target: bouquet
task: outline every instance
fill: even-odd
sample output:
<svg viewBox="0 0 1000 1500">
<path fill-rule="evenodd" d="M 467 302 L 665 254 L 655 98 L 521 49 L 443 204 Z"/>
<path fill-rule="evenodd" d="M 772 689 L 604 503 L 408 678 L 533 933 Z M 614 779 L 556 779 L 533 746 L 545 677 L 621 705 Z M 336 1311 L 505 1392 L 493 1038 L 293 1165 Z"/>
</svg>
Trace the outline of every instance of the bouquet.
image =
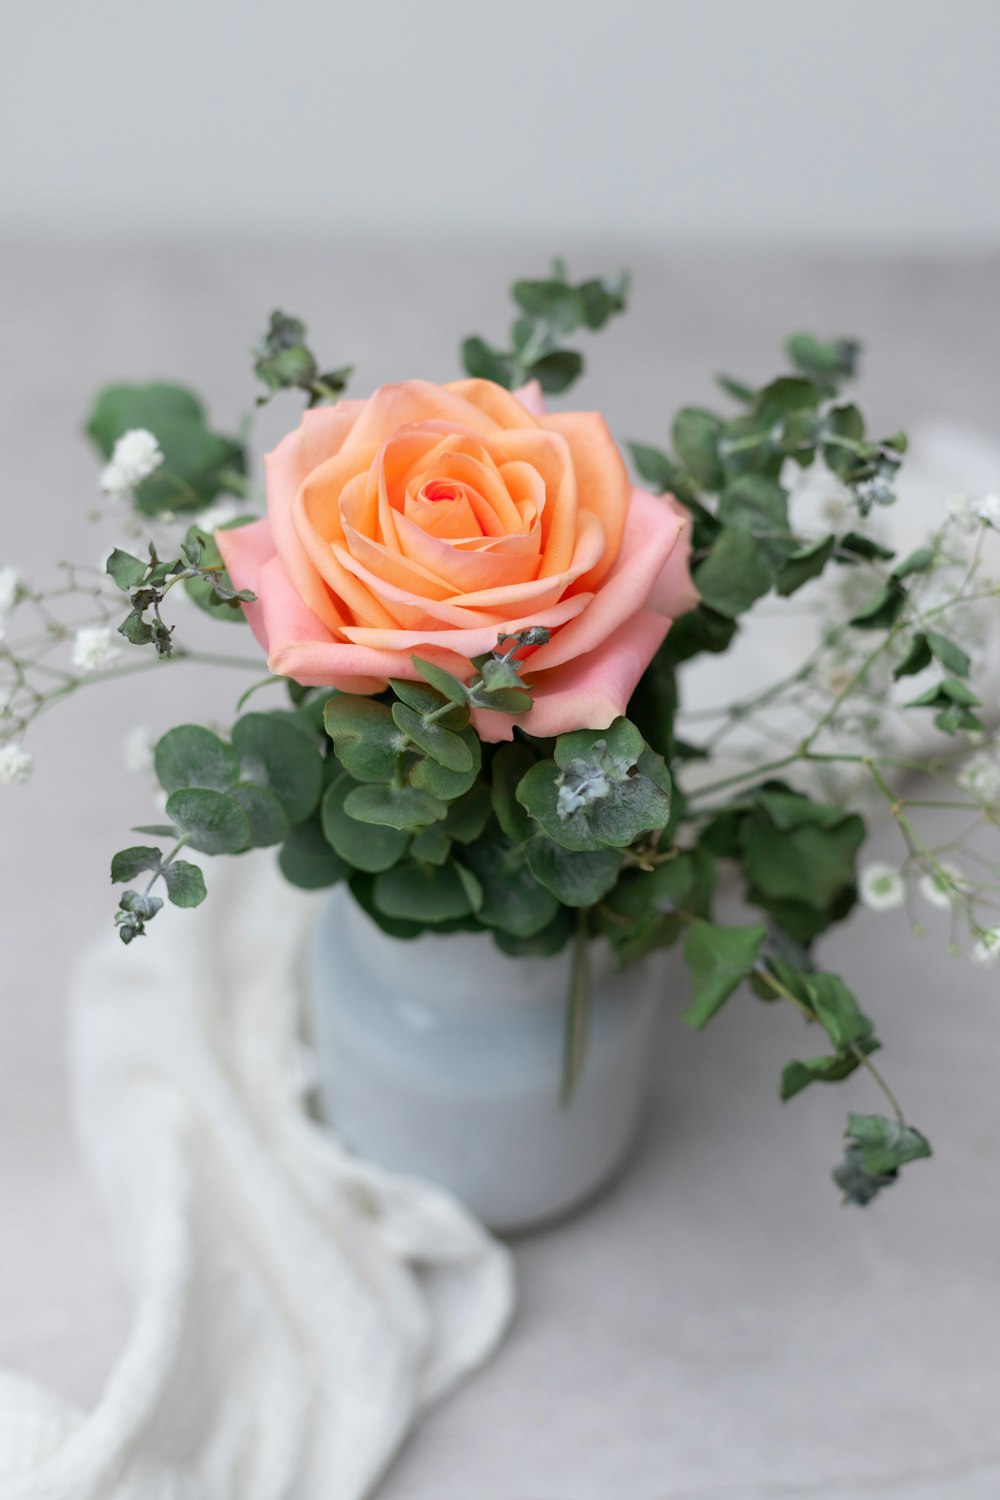
<svg viewBox="0 0 1000 1500">
<path fill-rule="evenodd" d="M 786 342 L 787 370 L 763 385 L 723 376 L 724 411 L 686 407 L 674 417 L 668 446 L 626 445 L 637 482 L 600 414 L 549 408 L 584 372 L 575 335 L 595 332 L 627 307 L 624 274 L 573 283 L 559 261 L 547 278 L 514 284 L 515 319 L 504 348 L 472 336 L 461 345 L 465 376 L 440 387 L 417 379 L 346 397 L 351 368 L 323 369 L 299 320 L 276 312 L 254 354 L 259 400 L 305 398 L 303 416 L 265 461 L 265 494 L 251 481 L 245 440 L 215 433 L 197 396 L 176 384 L 116 385 L 100 392 L 86 427 L 105 463 L 99 481 L 120 534 L 100 570 L 66 562 L 48 589 L 0 569 L 0 780 L 15 784 L 30 775 L 32 720 L 87 681 L 231 656 L 186 645 L 183 595 L 227 632 L 247 624 L 259 646 L 241 661 L 255 676 L 226 725 L 177 724 L 152 751 L 163 811 L 110 860 L 122 943 L 143 937 L 165 901 L 194 908 L 207 894 L 196 859 L 273 846 L 285 879 L 308 890 L 343 882 L 375 923 L 395 938 L 483 929 L 512 958 L 574 949 L 561 1081 L 566 1103 L 586 1062 L 589 950 L 598 939 L 626 966 L 677 943 L 691 974 L 684 1022 L 701 1029 L 737 991 L 796 1008 L 804 1022 L 802 1054 L 776 1080 L 781 1099 L 861 1073 L 884 1101 L 879 1111 L 850 1113 L 836 1181 L 846 1201 L 865 1205 L 931 1148 L 885 1080 L 875 1023 L 862 1003 L 876 976 L 827 972 L 817 942 L 859 902 L 918 921 L 920 898 L 951 909 L 954 943 L 985 964 L 1000 956 L 997 851 L 983 844 L 1000 821 L 1000 751 L 976 690 L 1000 596 L 988 572 L 990 533 L 1000 529 L 1000 498 L 954 497 L 921 547 L 897 556 L 879 527 L 907 447 L 902 433 L 876 440 L 843 387 L 858 372 L 858 344 L 797 334 Z M 718 706 L 685 711 L 685 690 L 701 656 L 728 652 L 770 621 L 777 606 L 804 647 L 791 670 Z M 896 865 L 865 862 L 866 815 L 874 797 L 897 823 L 902 842 Z M 924 808 L 960 807 L 969 823 L 944 851 L 922 824 Z M 719 921 L 717 891 L 740 891 L 739 923 Z"/>
</svg>

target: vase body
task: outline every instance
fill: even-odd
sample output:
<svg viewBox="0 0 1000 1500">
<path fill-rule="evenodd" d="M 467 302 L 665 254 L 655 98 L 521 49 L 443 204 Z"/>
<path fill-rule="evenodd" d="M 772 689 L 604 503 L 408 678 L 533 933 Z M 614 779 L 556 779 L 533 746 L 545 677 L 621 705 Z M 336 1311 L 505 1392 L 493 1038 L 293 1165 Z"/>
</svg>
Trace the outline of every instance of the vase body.
<svg viewBox="0 0 1000 1500">
<path fill-rule="evenodd" d="M 435 935 L 400 941 L 384 934 L 340 886 L 320 913 L 309 954 L 309 984 L 323 1114 L 352 1150 L 392 1170 L 426 1178 L 452 1191 L 491 1228 L 507 1232 L 536 1227 L 579 1206 L 612 1178 L 635 1140 L 646 1100 L 658 1009 L 659 971 L 654 962 L 616 973 L 606 944 L 591 943 L 592 998 L 588 1048 L 584 1070 L 568 1105 L 559 1101 L 561 1059 L 571 960 L 570 949 L 552 958 L 510 958 L 499 951 L 488 933 Z"/>
</svg>

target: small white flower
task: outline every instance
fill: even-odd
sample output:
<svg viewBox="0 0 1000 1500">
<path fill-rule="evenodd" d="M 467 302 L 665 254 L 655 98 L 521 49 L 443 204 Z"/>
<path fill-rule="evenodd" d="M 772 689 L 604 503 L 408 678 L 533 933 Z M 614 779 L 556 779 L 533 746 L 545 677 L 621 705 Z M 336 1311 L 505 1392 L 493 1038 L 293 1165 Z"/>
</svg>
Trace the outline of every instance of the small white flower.
<svg viewBox="0 0 1000 1500">
<path fill-rule="evenodd" d="M 975 513 L 980 521 L 994 529 L 1000 531 L 1000 494 L 991 493 L 985 496 L 975 504 Z"/>
<path fill-rule="evenodd" d="M 129 493 L 163 463 L 163 455 L 155 435 L 145 429 L 137 428 L 126 432 L 116 442 L 110 461 L 102 471 L 99 482 L 102 490 L 110 496 L 118 498 Z"/>
<path fill-rule="evenodd" d="M 952 864 L 942 863 L 938 871 L 929 872 L 922 877 L 919 883 L 920 894 L 932 905 L 945 909 L 951 906 L 957 894 L 956 885 L 962 878 L 962 872 Z"/>
<path fill-rule="evenodd" d="M 987 804 L 1000 803 L 1000 755 L 986 751 L 982 751 L 971 757 L 965 764 L 956 778 L 959 785 L 977 799 Z"/>
<path fill-rule="evenodd" d="M 195 517 L 194 524 L 198 530 L 209 536 L 216 530 L 228 524 L 240 514 L 240 505 L 235 499 L 227 497 L 216 501 Z"/>
<path fill-rule="evenodd" d="M 984 965 L 993 965 L 1000 957 L 1000 927 L 995 927 L 986 931 L 978 942 L 973 947 L 971 956 L 975 962 Z"/>
<path fill-rule="evenodd" d="M 11 566 L 0 567 L 0 617 L 12 608 L 16 602 L 21 580 L 17 569 Z"/>
<path fill-rule="evenodd" d="M 0 747 L 0 784 L 12 785 L 25 783 L 30 777 L 33 767 L 33 756 L 16 743 L 8 743 Z"/>
<path fill-rule="evenodd" d="M 77 630 L 74 640 L 72 652 L 72 664 L 83 672 L 104 670 L 114 664 L 121 655 L 121 649 L 115 641 L 110 627 L 102 626 L 87 626 Z"/>
<path fill-rule="evenodd" d="M 905 883 L 898 869 L 883 862 L 872 862 L 862 870 L 859 882 L 859 893 L 862 903 L 871 910 L 881 912 L 898 908 L 903 905 L 905 897 Z"/>
<path fill-rule="evenodd" d="M 125 767 L 129 772 L 136 774 L 145 774 L 152 771 L 154 763 L 154 742 L 152 734 L 148 726 L 140 724 L 132 727 L 125 735 L 123 743 L 123 759 Z"/>
</svg>

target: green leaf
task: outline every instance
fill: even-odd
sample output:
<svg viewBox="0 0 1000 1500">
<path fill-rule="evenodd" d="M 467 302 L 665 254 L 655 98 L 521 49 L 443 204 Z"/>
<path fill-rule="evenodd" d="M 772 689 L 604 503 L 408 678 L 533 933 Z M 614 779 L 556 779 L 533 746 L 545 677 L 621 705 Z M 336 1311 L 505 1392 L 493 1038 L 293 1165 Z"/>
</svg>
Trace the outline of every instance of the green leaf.
<svg viewBox="0 0 1000 1500">
<path fill-rule="evenodd" d="M 359 788 L 348 776 L 341 776 L 328 787 L 321 804 L 321 819 L 324 836 L 337 855 L 349 866 L 367 873 L 377 873 L 391 867 L 402 857 L 409 840 L 408 832 L 388 826 L 358 821 L 347 812 L 344 805 L 349 793 Z"/>
<path fill-rule="evenodd" d="M 133 645 L 146 645 L 152 642 L 154 638 L 154 628 L 144 620 L 141 611 L 133 609 L 118 628 L 118 632 Z"/>
<path fill-rule="evenodd" d="M 469 721 L 468 707 L 462 702 L 455 703 L 427 683 L 398 679 L 389 679 L 389 685 L 399 699 L 411 709 L 422 715 L 438 712 L 448 702 L 453 702 L 453 707 L 437 721 L 445 729 L 460 730 L 466 727 Z M 461 688 L 456 678 L 451 680 Z"/>
<path fill-rule="evenodd" d="M 738 838 L 750 899 L 770 913 L 794 936 L 806 942 L 849 910 L 854 901 L 857 854 L 866 833 L 861 817 L 814 803 L 813 821 L 801 821 L 791 827 L 774 818 L 773 809 L 763 806 L 739 819 Z"/>
<path fill-rule="evenodd" d="M 934 656 L 945 670 L 954 677 L 968 677 L 971 667 L 970 657 L 952 640 L 939 632 L 929 629 L 925 633 L 927 645 Z"/>
<path fill-rule="evenodd" d="M 253 783 L 240 783 L 229 790 L 228 796 L 244 810 L 250 822 L 250 833 L 248 848 L 269 847 L 283 842 L 290 830 L 290 821 L 280 801 L 268 787 Z"/>
<path fill-rule="evenodd" d="M 194 908 L 201 904 L 207 893 L 203 873 L 199 867 L 189 862 L 181 860 L 174 860 L 163 869 L 163 876 L 170 901 L 175 905 L 182 908 Z"/>
<path fill-rule="evenodd" d="M 333 741 L 337 759 L 354 779 L 364 782 L 387 782 L 394 776 L 404 741 L 388 707 L 372 698 L 338 693 L 328 700 L 324 712 L 325 729 Z"/>
<path fill-rule="evenodd" d="M 344 803 L 344 811 L 357 821 L 388 827 L 398 830 L 409 830 L 435 821 L 446 816 L 447 804 L 412 785 L 369 784 L 356 787 L 348 793 Z"/>
<path fill-rule="evenodd" d="M 849 339 L 823 341 L 810 334 L 801 332 L 790 336 L 786 343 L 786 349 L 794 365 L 808 376 L 824 386 L 833 387 L 841 381 L 856 374 L 860 345 L 857 341 Z"/>
<path fill-rule="evenodd" d="M 461 352 L 463 365 L 468 374 L 473 377 L 492 381 L 509 390 L 513 385 L 513 369 L 510 357 L 488 345 L 481 337 L 474 336 L 466 339 L 462 345 Z"/>
<path fill-rule="evenodd" d="M 162 787 L 169 792 L 184 788 L 206 788 L 221 792 L 229 789 L 239 778 L 239 761 L 234 750 L 213 732 L 201 726 L 181 725 L 166 732 L 155 746 L 154 760 L 156 773 Z"/>
<path fill-rule="evenodd" d="M 466 706 L 468 698 L 466 686 L 449 672 L 432 662 L 416 656 L 411 656 L 411 663 L 421 676 L 447 700 L 457 705 Z"/>
<path fill-rule="evenodd" d="M 784 1067 L 781 1078 L 780 1097 L 785 1103 L 812 1084 L 817 1082 L 834 1083 L 842 1081 L 853 1074 L 861 1065 L 861 1058 L 856 1053 L 866 1056 L 879 1049 L 879 1043 L 872 1038 L 858 1043 L 856 1052 L 793 1061 Z"/>
<path fill-rule="evenodd" d="M 415 861 L 435 865 L 444 865 L 451 855 L 452 841 L 445 830 L 443 823 L 439 822 L 420 829 L 414 836 L 410 846 L 410 855 Z"/>
<path fill-rule="evenodd" d="M 452 840 L 463 845 L 471 843 L 480 837 L 490 817 L 492 807 L 489 787 L 483 782 L 478 780 L 467 792 L 449 804 L 446 817 L 437 825 Z"/>
<path fill-rule="evenodd" d="M 899 579 L 903 579 L 914 574 L 924 573 L 934 566 L 936 553 L 930 548 L 921 548 L 908 555 L 893 571 L 893 576 Z"/>
<path fill-rule="evenodd" d="M 677 465 L 663 452 L 650 446 L 629 441 L 626 445 L 640 477 L 652 488 L 655 493 L 662 494 L 672 489 L 678 473 Z"/>
<path fill-rule="evenodd" d="M 239 758 L 242 778 L 268 788 L 278 800 L 290 824 L 298 824 L 308 818 L 317 807 L 322 789 L 323 765 L 318 746 L 293 719 L 282 713 L 247 713 L 237 720 L 232 729 L 232 746 Z"/>
<path fill-rule="evenodd" d="M 838 560 L 852 563 L 858 560 L 867 561 L 891 561 L 895 555 L 893 549 L 886 547 L 870 538 L 861 534 L 851 532 L 841 537 L 838 543 Z"/>
<path fill-rule="evenodd" d="M 903 660 L 896 668 L 893 674 L 895 680 L 911 675 L 915 675 L 924 670 L 932 662 L 932 655 L 926 636 L 923 632 L 916 632 L 912 638 L 909 650 Z"/>
<path fill-rule="evenodd" d="M 493 930 L 494 942 L 499 950 L 512 957 L 550 957 L 560 952 L 572 936 L 574 931 L 573 917 L 569 909 L 558 905 L 556 915 L 548 925 L 532 937 L 521 938 L 497 929 Z"/>
<path fill-rule="evenodd" d="M 204 412 L 196 397 L 181 387 L 157 383 L 146 386 L 119 385 L 107 388 L 100 395 L 86 429 L 105 457 L 110 457 L 116 439 L 132 428 L 144 428 L 154 433 L 165 459 L 161 468 L 136 488 L 136 503 L 145 514 L 155 514 L 165 509 L 181 511 L 202 509 L 229 487 L 227 473 L 243 473 L 247 462 L 241 443 L 213 432 L 206 425 Z"/>
<path fill-rule="evenodd" d="M 604 849 L 592 852 L 575 852 L 567 850 L 544 835 L 537 835 L 523 846 L 529 869 L 537 881 L 553 893 L 565 906 L 586 907 L 598 902 L 615 884 L 621 867 L 622 855 L 618 850 Z"/>
<path fill-rule="evenodd" d="M 148 846 L 133 846 L 117 853 L 113 856 L 111 864 L 111 883 L 123 883 L 134 880 L 141 872 L 159 870 L 162 858 L 162 852 L 159 848 Z"/>
<path fill-rule="evenodd" d="M 345 878 L 350 870 L 350 865 L 336 853 L 324 835 L 321 824 L 317 818 L 311 818 L 291 829 L 279 853 L 278 862 L 281 872 L 290 883 L 300 888 L 310 890 L 328 887 Z"/>
<path fill-rule="evenodd" d="M 564 391 L 578 379 L 583 372 L 584 362 L 581 354 L 570 350 L 554 350 L 535 361 L 529 368 L 529 373 L 532 378 L 537 379 L 543 392 L 547 394 L 558 394 Z"/>
<path fill-rule="evenodd" d="M 777 569 L 775 582 L 776 592 L 783 597 L 789 597 L 805 584 L 821 574 L 834 551 L 837 544 L 836 536 L 830 535 L 817 542 L 796 549 L 783 560 Z"/>
<path fill-rule="evenodd" d="M 106 571 L 120 589 L 125 592 L 142 583 L 148 567 L 146 562 L 123 550 L 115 548 L 107 560 Z"/>
<path fill-rule="evenodd" d="M 439 723 L 427 723 L 422 715 L 402 702 L 392 705 L 392 717 L 399 730 L 418 748 L 448 770 L 460 773 L 467 772 L 472 768 L 473 756 L 467 744 L 456 734 L 446 729 Z"/>
<path fill-rule="evenodd" d="M 885 583 L 871 601 L 848 622 L 857 629 L 886 629 L 894 625 L 902 613 L 907 600 L 907 593 L 893 576 Z"/>
<path fill-rule="evenodd" d="M 932 707 L 940 710 L 935 716 L 935 724 L 947 733 L 954 733 L 961 729 L 968 730 L 979 730 L 983 727 L 980 719 L 972 710 L 980 705 L 980 701 L 968 686 L 956 678 L 946 678 L 904 706 L 911 707 Z"/>
<path fill-rule="evenodd" d="M 436 867 L 405 861 L 376 876 L 373 888 L 374 902 L 388 916 L 419 923 L 436 924 L 473 914 L 476 907 L 474 895 L 454 864 Z"/>
<path fill-rule="evenodd" d="M 838 976 L 826 973 L 818 973 L 804 976 L 804 986 L 811 1007 L 835 1047 L 840 1051 L 869 1040 L 873 1032 L 873 1023 L 861 1011 L 854 996 Z"/>
<path fill-rule="evenodd" d="M 527 864 L 524 846 L 509 843 L 500 839 L 480 839 L 463 850 L 461 860 L 477 878 L 483 894 L 478 916 L 484 924 L 520 938 L 529 938 L 539 933 L 553 921 L 559 909 L 559 902 L 553 893 L 538 883 Z"/>
<path fill-rule="evenodd" d="M 528 810 L 517 800 L 517 790 L 521 781 L 535 763 L 535 753 L 526 745 L 518 741 L 501 746 L 494 756 L 491 769 L 493 811 L 502 830 L 512 842 L 521 843 L 531 837 L 535 830 Z"/>
<path fill-rule="evenodd" d="M 704 1027 L 729 997 L 753 972 L 766 931 L 764 924 L 739 927 L 724 927 L 698 920 L 690 929 L 683 952 L 693 980 L 693 998 L 682 1019 L 697 1029 Z"/>
<path fill-rule="evenodd" d="M 167 798 L 166 811 L 192 849 L 209 854 L 231 854 L 240 852 L 248 846 L 251 836 L 251 824 L 247 813 L 232 798 L 217 791 L 201 787 L 185 787 L 175 791 Z"/>
<path fill-rule="evenodd" d="M 165 421 L 203 423 L 205 415 L 201 404 L 193 393 L 179 386 L 163 383 L 153 383 L 145 386 L 123 385 L 110 386 L 101 391 L 88 421 L 86 431 L 105 458 L 110 458 L 117 439 L 130 429 L 143 428 L 157 433 L 157 427 Z"/>
<path fill-rule="evenodd" d="M 468 770 L 461 772 L 453 771 L 430 759 L 419 760 L 410 771 L 410 783 L 413 788 L 441 802 L 448 803 L 466 794 L 476 782 L 482 763 L 482 744 L 476 731 L 470 726 L 458 733 L 471 753 L 472 763 Z"/>
<path fill-rule="evenodd" d="M 780 484 L 759 474 L 748 473 L 740 475 L 729 483 L 720 495 L 717 515 L 723 526 L 745 531 L 759 538 L 787 537 L 789 532 L 788 504 L 786 495 Z"/>
<path fill-rule="evenodd" d="M 723 482 L 723 470 L 719 455 L 719 441 L 723 431 L 723 424 L 717 416 L 705 410 L 691 407 L 680 410 L 673 421 L 671 433 L 674 450 L 701 487 L 711 491 L 717 490 Z"/>
<path fill-rule="evenodd" d="M 694 580 L 703 604 L 727 618 L 732 618 L 744 612 L 771 588 L 771 572 L 761 554 L 757 540 L 745 531 L 728 528 L 722 530 L 710 554 L 695 571 Z"/>
<path fill-rule="evenodd" d="M 845 1134 L 849 1141 L 843 1162 L 833 1170 L 832 1177 L 843 1192 L 845 1201 L 864 1206 L 883 1189 L 896 1181 L 901 1167 L 915 1160 L 928 1158 L 932 1154 L 930 1145 L 921 1133 L 909 1125 L 883 1116 L 850 1114 Z"/>
</svg>

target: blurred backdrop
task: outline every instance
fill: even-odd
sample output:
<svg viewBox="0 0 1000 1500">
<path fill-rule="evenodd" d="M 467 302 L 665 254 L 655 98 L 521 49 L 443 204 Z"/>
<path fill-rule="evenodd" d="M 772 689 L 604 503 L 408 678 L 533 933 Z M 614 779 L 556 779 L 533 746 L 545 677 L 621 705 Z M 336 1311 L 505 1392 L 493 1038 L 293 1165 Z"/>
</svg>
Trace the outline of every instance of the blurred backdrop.
<svg viewBox="0 0 1000 1500">
<path fill-rule="evenodd" d="M 589 7 L 563 0 L 510 0 L 488 6 L 461 0 L 364 0 L 164 0 L 160 3 L 5 0 L 0 53 L 0 213 L 8 231 L 21 236 L 144 237 L 263 236 L 289 243 L 307 234 L 383 235 L 398 245 L 416 238 L 516 239 L 526 232 L 555 244 L 595 232 L 669 244 L 714 241 L 862 247 L 985 247 L 1000 238 L 996 67 L 1000 49 L 1000 4 L 986 0 L 639 0 Z"/>
<path fill-rule="evenodd" d="M 324 362 L 357 364 L 354 393 L 403 376 L 455 377 L 462 335 L 502 336 L 510 315 L 505 286 L 562 253 L 579 277 L 626 264 L 635 272 L 631 310 L 590 345 L 579 404 L 605 411 L 616 435 L 662 444 L 677 406 L 712 399 L 715 371 L 765 379 L 789 329 L 862 335 L 866 344 L 862 398 L 876 429 L 920 428 L 940 418 L 972 425 L 927 482 L 935 504 L 955 485 L 1000 487 L 996 466 L 1000 273 L 1000 0 L 642 0 L 589 9 L 573 0 L 505 0 L 505 4 L 231 0 L 6 0 L 0 11 L 0 449 L 4 463 L 0 562 L 49 579 L 55 556 L 106 557 L 109 530 L 90 521 L 99 467 L 80 430 L 94 391 L 109 380 L 177 379 L 202 391 L 217 428 L 233 432 L 254 404 L 250 349 L 275 305 L 302 316 Z M 948 959 L 944 925 L 922 946 L 865 911 L 830 938 L 829 961 L 853 976 L 880 972 L 890 942 L 894 980 L 877 1013 L 915 1115 L 939 1145 L 942 1168 L 867 1219 L 839 1217 L 821 1167 L 842 1127 L 843 1098 L 815 1092 L 791 1129 L 769 1084 L 798 1041 L 798 1028 L 737 1008 L 697 1040 L 673 1030 L 656 1141 L 626 1192 L 572 1233 L 572 1255 L 541 1240 L 518 1251 L 526 1318 L 503 1360 L 431 1425 L 388 1495 L 466 1496 L 468 1467 L 448 1455 L 474 1453 L 482 1500 L 521 1492 L 524 1476 L 552 1475 L 565 1495 L 662 1496 L 667 1476 L 710 1494 L 756 1471 L 822 1483 L 850 1462 L 877 1475 L 994 1447 L 1000 1307 L 996 1296 L 995 975 Z M 95 1400 L 128 1327 L 128 1308 L 72 1137 L 66 1063 L 66 994 L 75 953 L 112 918 L 105 859 L 125 828 L 157 818 L 149 779 L 126 773 L 122 746 L 129 727 L 227 715 L 244 682 L 202 670 L 177 679 L 176 700 L 142 676 L 91 692 L 36 725 L 33 782 L 0 797 L 0 1203 L 16 1205 L 0 1221 L 0 1358 L 85 1404 Z M 788 1389 L 723 1402 L 692 1346 L 693 1379 L 675 1334 L 687 1284 L 662 1273 L 682 1261 L 676 1225 L 711 1229 L 709 1348 L 738 1381 L 761 1329 L 777 1319 Z M 664 1360 L 703 1411 L 704 1453 L 665 1420 Z M 298 418 L 287 396 L 264 410 L 257 453 Z M 788 1449 L 786 1413 L 808 1438 L 807 1462 Z M 608 1267 L 630 1267 L 615 1301 Z M 594 1444 L 604 1452 L 606 1484 L 593 1477 Z M 866 1358 L 842 1378 L 851 1341 Z"/>
</svg>

